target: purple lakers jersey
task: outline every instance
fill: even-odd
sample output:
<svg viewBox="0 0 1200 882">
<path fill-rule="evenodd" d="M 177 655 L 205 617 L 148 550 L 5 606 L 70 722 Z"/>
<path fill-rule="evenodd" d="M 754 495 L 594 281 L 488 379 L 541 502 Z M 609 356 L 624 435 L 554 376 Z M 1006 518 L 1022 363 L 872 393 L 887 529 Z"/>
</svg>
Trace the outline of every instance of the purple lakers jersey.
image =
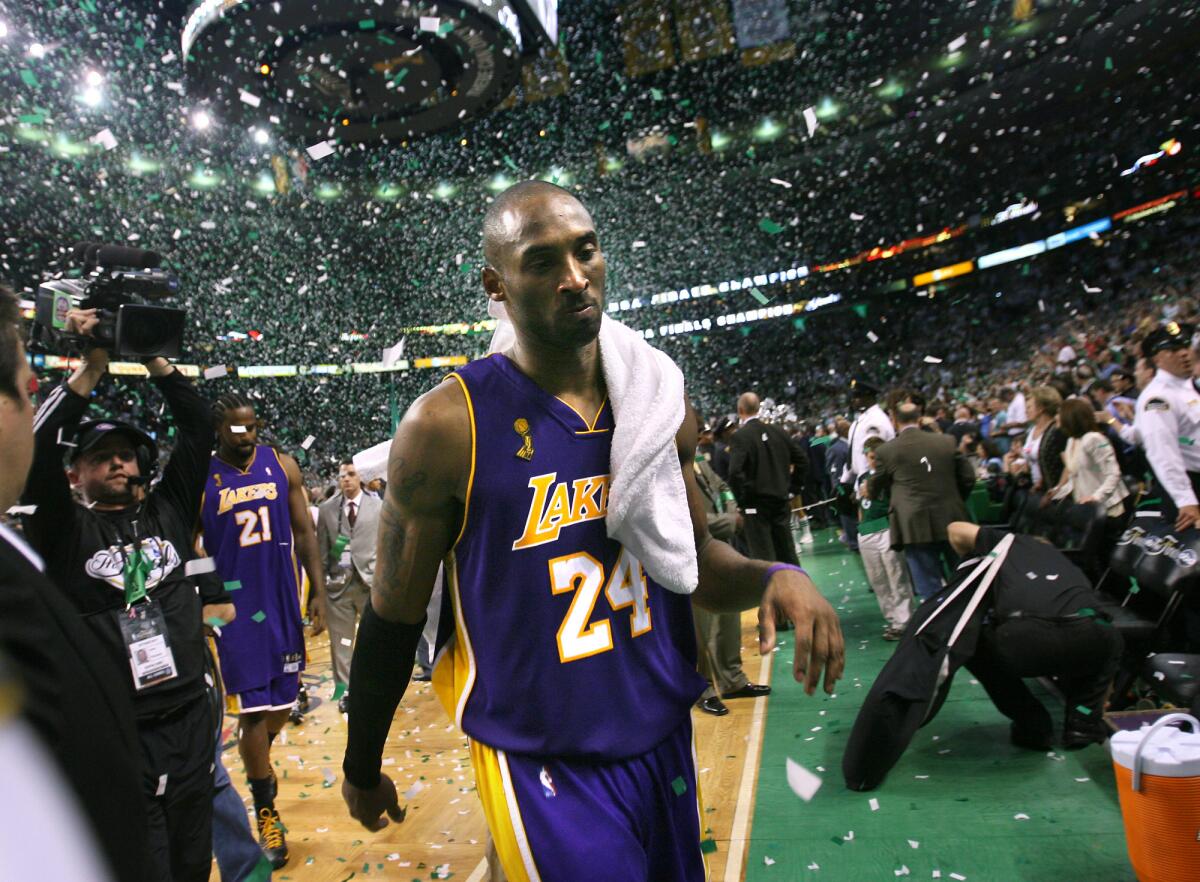
<svg viewBox="0 0 1200 882">
<path fill-rule="evenodd" d="M 469 736 L 492 747 L 516 753 L 613 760 L 644 753 L 668 736 L 685 720 L 705 684 L 695 671 L 696 648 L 689 597 L 670 593 L 648 577 L 637 558 L 606 534 L 613 418 L 609 404 L 588 420 L 534 383 L 501 354 L 469 364 L 446 381 L 462 384 L 472 421 L 472 465 L 463 528 L 445 565 L 446 590 L 433 683 L 447 711 Z"/>
<path fill-rule="evenodd" d="M 275 678 L 304 669 L 304 647 L 299 598 L 299 575 L 294 549 L 288 501 L 289 481 L 273 448 L 259 444 L 248 467 L 243 471 L 213 456 L 201 509 L 201 524 L 205 552 L 215 559 L 217 570 L 231 592 L 238 616 L 224 628 L 217 644 L 226 691 L 236 693 L 267 686 Z"/>
</svg>

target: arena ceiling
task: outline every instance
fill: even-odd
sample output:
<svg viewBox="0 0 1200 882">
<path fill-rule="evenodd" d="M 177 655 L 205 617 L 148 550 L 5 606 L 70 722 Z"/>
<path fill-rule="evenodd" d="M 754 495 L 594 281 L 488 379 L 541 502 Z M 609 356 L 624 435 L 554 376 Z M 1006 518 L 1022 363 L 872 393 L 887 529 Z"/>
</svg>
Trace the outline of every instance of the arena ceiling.
<svg viewBox="0 0 1200 882">
<path fill-rule="evenodd" d="M 25 288 L 79 237 L 178 249 L 180 261 L 251 259 L 264 239 L 311 246 L 301 254 L 274 256 L 279 296 L 305 288 L 314 249 L 355 251 L 366 268 L 389 279 L 392 302 L 404 303 L 412 276 L 428 287 L 431 261 L 450 264 L 449 290 L 469 287 L 476 240 L 472 228 L 490 194 L 521 177 L 544 177 L 579 189 L 604 224 L 630 290 L 687 284 L 690 276 L 741 272 L 745 260 L 818 261 L 992 212 L 1034 194 L 1064 202 L 1105 193 L 1128 163 L 1173 135 L 1186 145 L 1173 169 L 1192 168 L 1200 29 L 1194 4 L 1161 0 L 915 2 L 911 0 L 779 0 L 784 30 L 757 47 L 739 47 L 736 15 L 747 7 L 729 0 L 561 2 L 558 52 L 528 63 L 512 96 L 488 114 L 433 136 L 360 142 L 331 135 L 319 146 L 272 122 L 271 106 L 215 99 L 188 80 L 179 39 L 192 5 L 178 0 L 84 0 L 39 4 L 0 0 L 0 78 L 9 100 L 0 109 L 1 270 Z M 461 307 L 425 303 L 412 316 L 455 318 Z M 249 69 L 262 63 L 258 56 L 234 59 Z M 224 282 L 231 269 L 210 271 Z"/>
</svg>

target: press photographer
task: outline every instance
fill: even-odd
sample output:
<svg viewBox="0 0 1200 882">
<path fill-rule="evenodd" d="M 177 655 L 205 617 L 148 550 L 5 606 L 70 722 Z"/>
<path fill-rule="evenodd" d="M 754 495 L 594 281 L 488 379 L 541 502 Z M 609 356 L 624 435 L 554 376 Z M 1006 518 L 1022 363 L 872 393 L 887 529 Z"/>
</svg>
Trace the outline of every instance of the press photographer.
<svg viewBox="0 0 1200 882">
<path fill-rule="evenodd" d="M 195 579 L 188 575 L 193 525 L 197 519 L 213 438 L 209 406 L 187 379 L 160 356 L 145 361 L 152 381 L 165 398 L 176 428 L 174 451 L 156 484 L 158 445 L 137 426 L 112 419 L 81 422 L 91 395 L 107 371 L 109 351 L 91 347 L 72 376 L 47 396 L 35 416 L 35 458 L 22 503 L 37 507 L 24 519 L 27 537 L 46 562 L 48 576 L 61 587 L 110 656 L 125 671 L 134 706 L 143 761 L 153 879 L 208 880 L 211 862 L 214 735 L 217 723 L 206 690 L 202 620 L 209 616 L 230 617 L 229 596 L 223 591 L 201 598 Z M 100 320 L 96 310 L 68 309 L 61 329 L 73 339 L 92 340 Z"/>
</svg>

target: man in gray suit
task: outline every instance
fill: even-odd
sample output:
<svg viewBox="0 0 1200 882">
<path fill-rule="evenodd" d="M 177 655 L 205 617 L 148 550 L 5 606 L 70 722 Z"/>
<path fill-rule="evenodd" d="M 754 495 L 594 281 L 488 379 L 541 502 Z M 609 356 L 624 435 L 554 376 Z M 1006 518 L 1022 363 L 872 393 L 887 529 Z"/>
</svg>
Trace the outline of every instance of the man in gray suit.
<svg viewBox="0 0 1200 882">
<path fill-rule="evenodd" d="M 888 490 L 891 502 L 889 513 L 891 548 L 903 550 L 916 593 L 923 601 L 941 589 L 943 574 L 942 555 L 954 557 L 948 543 L 948 525 L 953 521 L 970 521 L 963 501 L 970 493 L 975 481 L 975 475 L 969 463 L 960 452 L 952 436 L 922 431 L 919 426 L 921 410 L 916 404 L 904 403 L 895 410 L 898 436 L 876 449 L 876 473 L 869 479 L 868 494 L 873 500 Z"/>
<path fill-rule="evenodd" d="M 318 545 L 325 566 L 329 632 L 335 692 L 340 712 L 346 713 L 350 668 L 357 625 L 369 597 L 375 570 L 377 527 L 382 503 L 377 496 L 366 492 L 352 462 L 347 461 L 340 464 L 338 480 L 340 491 L 321 505 L 318 520 Z"/>
</svg>

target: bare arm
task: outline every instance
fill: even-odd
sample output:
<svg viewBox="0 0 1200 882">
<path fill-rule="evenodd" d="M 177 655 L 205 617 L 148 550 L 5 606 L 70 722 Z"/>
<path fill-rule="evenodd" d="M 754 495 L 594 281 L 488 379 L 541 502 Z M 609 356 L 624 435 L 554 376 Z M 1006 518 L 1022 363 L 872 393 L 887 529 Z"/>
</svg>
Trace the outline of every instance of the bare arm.
<svg viewBox="0 0 1200 882">
<path fill-rule="evenodd" d="M 304 492 L 302 475 L 295 459 L 287 454 L 279 454 L 279 459 L 283 467 L 289 483 L 288 501 L 291 526 L 297 555 L 310 581 L 309 613 L 312 624 L 312 635 L 320 634 L 324 629 L 326 607 L 324 571 L 320 558 L 315 533 Z"/>
<path fill-rule="evenodd" d="M 806 574 L 793 570 L 777 571 L 764 589 L 763 582 L 771 562 L 747 559 L 726 543 L 713 539 L 708 530 L 704 501 L 692 468 L 697 438 L 695 417 L 689 404 L 685 404 L 686 412 L 676 440 L 698 555 L 699 584 L 692 599 L 702 607 L 719 612 L 759 607 L 760 652 L 767 653 L 774 649 L 776 626 L 786 620 L 793 621 L 796 631 L 794 674 L 797 681 L 803 681 L 807 692 L 811 695 L 825 673 L 824 689 L 831 692 L 844 667 L 844 644 L 837 615 Z"/>
<path fill-rule="evenodd" d="M 961 557 L 968 557 L 974 550 L 980 527 L 972 522 L 956 521 L 948 524 L 948 539 L 955 552 Z"/>
<path fill-rule="evenodd" d="M 412 624 L 421 622 L 432 593 L 439 565 L 452 547 L 461 528 L 471 464 L 471 428 L 465 397 L 457 382 L 443 383 L 417 400 L 399 424 L 389 455 L 387 489 L 380 516 L 375 577 L 371 595 L 373 608 L 384 620 Z"/>
</svg>

